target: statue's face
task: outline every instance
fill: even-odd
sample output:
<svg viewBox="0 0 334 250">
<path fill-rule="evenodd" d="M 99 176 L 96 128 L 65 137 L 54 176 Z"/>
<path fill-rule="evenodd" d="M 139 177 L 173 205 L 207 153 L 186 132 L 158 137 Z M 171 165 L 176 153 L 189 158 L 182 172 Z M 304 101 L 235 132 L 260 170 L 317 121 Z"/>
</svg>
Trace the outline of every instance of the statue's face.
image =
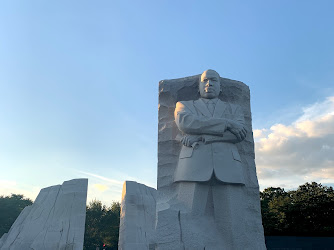
<svg viewBox="0 0 334 250">
<path fill-rule="evenodd" d="M 200 94 L 202 98 L 209 99 L 217 98 L 218 97 L 221 90 L 220 82 L 220 78 L 218 74 L 214 71 L 208 70 L 210 71 L 205 71 L 201 76 L 199 87 Z"/>
</svg>

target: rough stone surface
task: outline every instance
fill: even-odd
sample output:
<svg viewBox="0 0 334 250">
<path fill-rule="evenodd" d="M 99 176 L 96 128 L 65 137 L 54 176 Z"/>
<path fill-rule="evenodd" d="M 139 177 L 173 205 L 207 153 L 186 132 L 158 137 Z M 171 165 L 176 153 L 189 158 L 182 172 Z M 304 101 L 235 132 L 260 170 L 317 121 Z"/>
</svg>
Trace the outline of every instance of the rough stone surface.
<svg viewBox="0 0 334 250">
<path fill-rule="evenodd" d="M 5 233 L 5 235 L 4 233 L 0 239 L 0 249 L 1 247 L 4 243 L 7 238 L 8 234 L 9 233 Z"/>
<path fill-rule="evenodd" d="M 45 188 L 41 190 L 33 205 L 26 207 L 19 216 L 12 226 L 9 232 L 0 239 L 0 250 L 43 250 L 47 249 L 54 250 L 78 250 L 83 249 L 85 224 L 87 191 L 88 179 L 73 179 L 75 180 L 65 181 L 62 185 L 58 185 Z"/>
<path fill-rule="evenodd" d="M 259 188 L 256 174 L 253 135 L 249 132 L 242 142 L 235 144 L 240 155 L 242 164 L 243 184 L 237 187 L 231 184 L 227 184 L 219 190 L 223 198 L 221 202 L 224 206 L 218 218 L 230 226 L 217 230 L 216 217 L 212 217 L 213 211 L 216 216 L 217 214 L 213 207 L 207 207 L 207 216 L 197 216 L 193 213 L 188 213 L 180 201 L 180 194 L 187 204 L 195 204 L 194 198 L 200 203 L 213 204 L 208 201 L 201 200 L 201 196 L 196 198 L 188 195 L 194 188 L 190 182 L 174 182 L 174 175 L 177 166 L 182 145 L 177 138 L 180 132 L 174 120 L 174 112 L 176 103 L 180 101 L 199 100 L 198 85 L 200 75 L 177 79 L 160 81 L 159 86 L 159 111 L 158 154 L 158 174 L 156 238 L 156 249 L 255 249 L 265 249 L 265 244 L 261 217 L 259 193 Z M 228 79 L 220 78 L 222 89 L 219 99 L 230 104 L 240 107 L 244 117 L 244 121 L 247 131 L 252 131 L 250 104 L 250 92 L 248 86 L 241 82 Z M 243 216 L 234 216 L 238 214 Z"/>
<path fill-rule="evenodd" d="M 156 210 L 156 191 L 155 189 L 133 181 L 126 181 L 123 186 L 121 206 L 120 226 L 119 237 L 119 250 L 148 250 L 154 241 L 155 216 Z"/>
</svg>

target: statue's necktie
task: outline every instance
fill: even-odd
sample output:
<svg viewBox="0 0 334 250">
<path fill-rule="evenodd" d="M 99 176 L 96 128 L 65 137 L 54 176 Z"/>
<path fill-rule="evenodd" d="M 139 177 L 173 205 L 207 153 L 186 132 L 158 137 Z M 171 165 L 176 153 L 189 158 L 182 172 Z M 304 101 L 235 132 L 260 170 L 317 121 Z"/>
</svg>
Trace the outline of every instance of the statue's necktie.
<svg viewBox="0 0 334 250">
<path fill-rule="evenodd" d="M 207 106 L 211 114 L 213 115 L 215 109 L 215 105 L 213 101 L 211 100 L 210 99 L 207 103 Z"/>
</svg>

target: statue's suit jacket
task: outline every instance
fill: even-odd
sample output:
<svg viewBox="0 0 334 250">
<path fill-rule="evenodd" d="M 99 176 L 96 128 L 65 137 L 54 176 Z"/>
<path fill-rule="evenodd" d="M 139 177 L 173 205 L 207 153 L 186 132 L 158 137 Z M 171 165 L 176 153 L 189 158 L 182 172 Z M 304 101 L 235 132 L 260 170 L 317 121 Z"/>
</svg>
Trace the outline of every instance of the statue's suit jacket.
<svg viewBox="0 0 334 250">
<path fill-rule="evenodd" d="M 235 135 L 227 130 L 227 123 L 229 119 L 242 125 L 244 124 L 244 116 L 239 106 L 224 102 L 220 100 L 217 101 L 213 115 L 209 111 L 202 98 L 194 101 L 183 101 L 177 102 L 174 114 L 176 124 L 180 131 L 185 135 L 198 135 L 203 139 L 189 147 L 183 145 L 180 152 L 178 164 L 175 172 L 174 181 L 194 181 L 198 182 L 209 181 L 212 177 L 214 172 L 217 179 L 223 182 L 238 184 L 244 184 L 244 178 L 241 159 L 235 143 L 239 142 Z"/>
</svg>

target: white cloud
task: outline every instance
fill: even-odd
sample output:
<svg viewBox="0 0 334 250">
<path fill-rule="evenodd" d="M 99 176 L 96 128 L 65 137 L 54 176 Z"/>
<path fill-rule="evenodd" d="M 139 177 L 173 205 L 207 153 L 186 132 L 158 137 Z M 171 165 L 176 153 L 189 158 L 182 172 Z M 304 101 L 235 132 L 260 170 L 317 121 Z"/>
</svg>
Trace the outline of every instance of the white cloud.
<svg viewBox="0 0 334 250">
<path fill-rule="evenodd" d="M 275 124 L 269 129 L 260 129 L 254 130 L 255 143 L 256 147 L 256 159 L 259 181 L 262 188 L 270 186 L 279 186 L 289 188 L 295 188 L 307 181 L 314 181 L 322 183 L 334 183 L 334 97 L 328 97 L 325 101 L 317 103 L 303 109 L 303 114 L 294 122 L 288 125 L 280 124 Z"/>
<path fill-rule="evenodd" d="M 102 184 L 96 183 L 98 184 L 94 184 L 93 187 L 94 189 L 99 191 L 102 192 L 103 192 L 109 189 L 108 185 Z"/>
<path fill-rule="evenodd" d="M 331 97 L 327 97 L 325 101 L 321 102 L 318 102 L 303 109 L 303 114 L 298 120 L 297 118 L 297 122 L 299 122 L 307 120 L 313 120 L 319 118 L 320 118 L 325 115 L 334 115 L 334 96 L 329 96 Z"/>
<path fill-rule="evenodd" d="M 265 137 L 267 132 L 269 131 L 266 129 L 254 129 L 253 132 L 254 139 L 257 140 L 257 139 Z"/>
<path fill-rule="evenodd" d="M 28 186 L 18 184 L 16 181 L 0 179 L 0 195 L 6 196 L 10 196 L 12 194 L 23 194 L 25 198 L 28 198 L 34 201 L 38 194 L 40 190 L 40 188 L 41 187 L 28 185 Z"/>
</svg>

